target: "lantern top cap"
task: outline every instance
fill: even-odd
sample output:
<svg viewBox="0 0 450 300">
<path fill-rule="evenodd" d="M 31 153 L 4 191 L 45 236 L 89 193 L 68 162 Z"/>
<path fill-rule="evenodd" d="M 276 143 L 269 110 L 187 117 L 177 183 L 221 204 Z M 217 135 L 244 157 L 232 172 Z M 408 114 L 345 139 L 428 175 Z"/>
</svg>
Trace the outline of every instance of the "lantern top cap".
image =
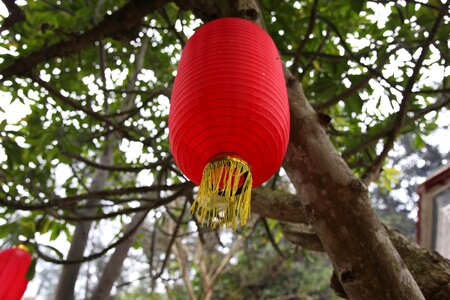
<svg viewBox="0 0 450 300">
<path fill-rule="evenodd" d="M 24 245 L 23 244 L 19 244 L 19 245 L 14 248 L 16 248 L 24 251 L 29 252 L 29 249 Z"/>
</svg>

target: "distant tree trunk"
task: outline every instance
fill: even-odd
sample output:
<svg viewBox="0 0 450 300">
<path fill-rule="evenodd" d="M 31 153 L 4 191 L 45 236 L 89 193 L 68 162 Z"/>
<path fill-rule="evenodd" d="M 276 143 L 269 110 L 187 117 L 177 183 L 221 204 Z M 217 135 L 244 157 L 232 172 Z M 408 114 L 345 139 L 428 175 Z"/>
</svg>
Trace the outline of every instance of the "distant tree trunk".
<svg viewBox="0 0 450 300">
<path fill-rule="evenodd" d="M 211 287 L 212 288 L 208 288 L 205 292 L 205 296 L 204 296 L 203 300 L 209 300 L 213 299 L 213 288 Z"/>
<path fill-rule="evenodd" d="M 75 285 L 81 264 L 73 264 L 71 265 L 64 265 L 61 273 L 56 291 L 54 300 L 73 300 Z M 92 221 L 81 221 L 76 224 L 76 227 L 67 258 L 67 260 L 78 260 L 83 257 L 91 227 Z M 144 36 L 141 46 L 138 51 L 135 65 L 135 69 L 129 76 L 126 90 L 130 90 L 134 89 L 138 74 L 142 69 L 148 44 L 148 37 Z M 120 137 L 116 135 L 112 135 L 110 140 L 105 141 L 105 149 L 100 159 L 101 165 L 111 165 L 113 161 L 113 149 L 118 142 Z M 97 169 L 93 177 L 91 187 L 91 191 L 101 190 L 105 187 L 108 171 Z M 136 95 L 131 94 L 124 99 L 121 107 L 124 111 L 134 107 Z M 80 214 L 86 216 L 95 215 L 96 210 L 92 208 L 80 211 Z M 118 117 L 116 121 L 121 122 L 124 117 Z M 94 204 L 99 200 L 92 200 L 90 204 Z M 107 99 L 107 94 L 104 98 Z"/>
<path fill-rule="evenodd" d="M 177 240 L 175 242 L 174 253 L 177 259 L 182 276 L 182 278 L 188 294 L 189 300 L 197 300 L 197 299 L 193 290 L 191 280 L 189 277 L 189 271 L 187 267 L 188 260 L 186 251 L 183 249 L 183 245 Z"/>
<path fill-rule="evenodd" d="M 74 264 L 63 265 L 56 290 L 54 300 L 71 300 L 75 299 L 74 294 L 75 286 L 81 265 L 80 263 Z M 67 258 L 69 260 L 79 260 L 83 257 L 92 223 L 92 221 L 81 221 L 76 224 L 75 232 L 72 239 L 71 244 Z M 105 187 L 108 171 L 102 170 L 97 170 L 93 177 L 90 191 L 102 190 Z M 106 144 L 105 149 L 101 157 L 100 164 L 109 165 L 112 163 L 112 144 Z M 89 209 L 78 211 L 82 215 L 87 216 L 95 214 L 95 210 Z M 88 200 L 94 204 L 99 200 Z"/>
<path fill-rule="evenodd" d="M 149 211 L 147 210 L 136 213 L 133 217 L 131 221 L 126 227 L 124 231 L 125 236 L 129 234 L 127 239 L 116 247 L 114 252 L 104 268 L 102 274 L 98 283 L 91 297 L 91 300 L 108 300 L 114 283 L 119 276 L 124 261 L 128 254 L 129 249 L 131 248 L 136 238 L 138 230 L 143 220 Z"/>
</svg>

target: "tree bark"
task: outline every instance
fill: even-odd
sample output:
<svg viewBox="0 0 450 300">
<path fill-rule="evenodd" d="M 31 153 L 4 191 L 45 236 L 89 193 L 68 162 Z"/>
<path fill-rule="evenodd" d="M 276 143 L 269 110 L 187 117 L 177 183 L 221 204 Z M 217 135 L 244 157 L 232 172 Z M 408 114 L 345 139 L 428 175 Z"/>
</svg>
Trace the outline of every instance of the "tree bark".
<svg viewBox="0 0 450 300">
<path fill-rule="evenodd" d="M 306 215 L 320 239 L 332 263 L 341 284 L 350 299 L 424 299 L 420 289 L 392 244 L 384 228 L 370 205 L 366 186 L 354 176 L 350 169 L 329 140 L 317 114 L 306 99 L 300 83 L 286 70 L 291 116 L 291 137 L 283 166 L 299 194 Z"/>
<path fill-rule="evenodd" d="M 133 244 L 135 242 L 138 230 L 144 218 L 145 218 L 149 211 L 147 210 L 136 213 L 133 217 L 131 221 L 126 227 L 124 231 L 125 236 L 129 234 L 127 239 L 122 243 L 116 247 L 114 252 L 104 268 L 102 274 L 94 291 L 91 296 L 91 300 L 108 300 L 114 283 L 117 279 L 120 274 L 122 267 L 124 261 L 128 254 L 129 250 Z"/>
</svg>

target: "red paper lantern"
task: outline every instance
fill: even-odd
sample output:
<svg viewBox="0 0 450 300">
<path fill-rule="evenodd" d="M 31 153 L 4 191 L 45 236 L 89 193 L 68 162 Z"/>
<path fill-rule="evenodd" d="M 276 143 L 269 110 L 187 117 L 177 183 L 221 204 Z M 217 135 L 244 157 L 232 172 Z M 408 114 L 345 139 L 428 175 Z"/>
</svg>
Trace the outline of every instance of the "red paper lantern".
<svg viewBox="0 0 450 300">
<path fill-rule="evenodd" d="M 20 300 L 26 289 L 28 282 L 25 277 L 32 260 L 30 254 L 26 251 L 24 246 L 17 247 L 6 249 L 0 252 L 0 299 L 9 300 Z"/>
<path fill-rule="evenodd" d="M 276 47 L 270 36 L 262 29 L 248 20 L 237 18 L 222 18 L 205 24 L 189 39 L 183 51 L 173 88 L 169 118 L 170 145 L 177 165 L 190 180 L 201 187 L 191 210 L 197 213 L 201 223 L 205 222 L 212 227 L 223 224 L 236 228 L 238 216 L 241 224 L 245 224 L 250 213 L 250 202 L 251 188 L 259 186 L 272 176 L 279 169 L 285 154 L 289 137 L 289 109 L 284 76 L 280 58 Z"/>
</svg>

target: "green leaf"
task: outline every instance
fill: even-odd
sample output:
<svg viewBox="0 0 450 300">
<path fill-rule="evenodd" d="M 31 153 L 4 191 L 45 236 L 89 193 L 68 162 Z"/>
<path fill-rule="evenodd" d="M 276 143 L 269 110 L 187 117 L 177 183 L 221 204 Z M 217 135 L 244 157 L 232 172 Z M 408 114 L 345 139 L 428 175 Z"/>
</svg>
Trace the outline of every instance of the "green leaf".
<svg viewBox="0 0 450 300">
<path fill-rule="evenodd" d="M 14 233 L 17 227 L 17 223 L 15 222 L 9 222 L 11 223 L 6 223 L 0 226 L 0 239 L 6 238 L 6 237 L 14 235 Z"/>
<path fill-rule="evenodd" d="M 13 140 L 8 138 L 4 138 L 2 142 L 7 158 L 7 163 L 9 168 L 11 168 L 17 163 L 22 163 L 22 155 L 23 149 Z"/>
<path fill-rule="evenodd" d="M 36 231 L 36 227 L 34 221 L 29 219 L 21 219 L 19 223 L 19 233 L 29 238 L 35 237 L 34 236 Z"/>
<path fill-rule="evenodd" d="M 353 10 L 358 14 L 363 9 L 365 2 L 365 0 L 349 0 L 350 5 Z"/>
<path fill-rule="evenodd" d="M 48 218 L 46 218 L 42 220 L 42 223 L 40 229 L 40 233 L 43 234 L 47 233 L 50 229 L 52 224 L 52 221 Z"/>
<path fill-rule="evenodd" d="M 37 259 L 35 258 L 33 258 L 31 262 L 29 267 L 28 268 L 25 276 L 27 280 L 27 281 L 31 281 L 34 277 L 35 275 Z"/>
<path fill-rule="evenodd" d="M 414 136 L 413 143 L 413 147 L 419 150 L 425 147 L 426 146 L 426 142 L 423 140 L 422 136 L 418 133 L 417 132 Z"/>
<path fill-rule="evenodd" d="M 53 222 L 53 224 L 51 226 L 51 230 L 50 241 L 53 241 L 57 239 L 62 229 L 62 225 L 59 224 L 55 222 Z"/>
</svg>

